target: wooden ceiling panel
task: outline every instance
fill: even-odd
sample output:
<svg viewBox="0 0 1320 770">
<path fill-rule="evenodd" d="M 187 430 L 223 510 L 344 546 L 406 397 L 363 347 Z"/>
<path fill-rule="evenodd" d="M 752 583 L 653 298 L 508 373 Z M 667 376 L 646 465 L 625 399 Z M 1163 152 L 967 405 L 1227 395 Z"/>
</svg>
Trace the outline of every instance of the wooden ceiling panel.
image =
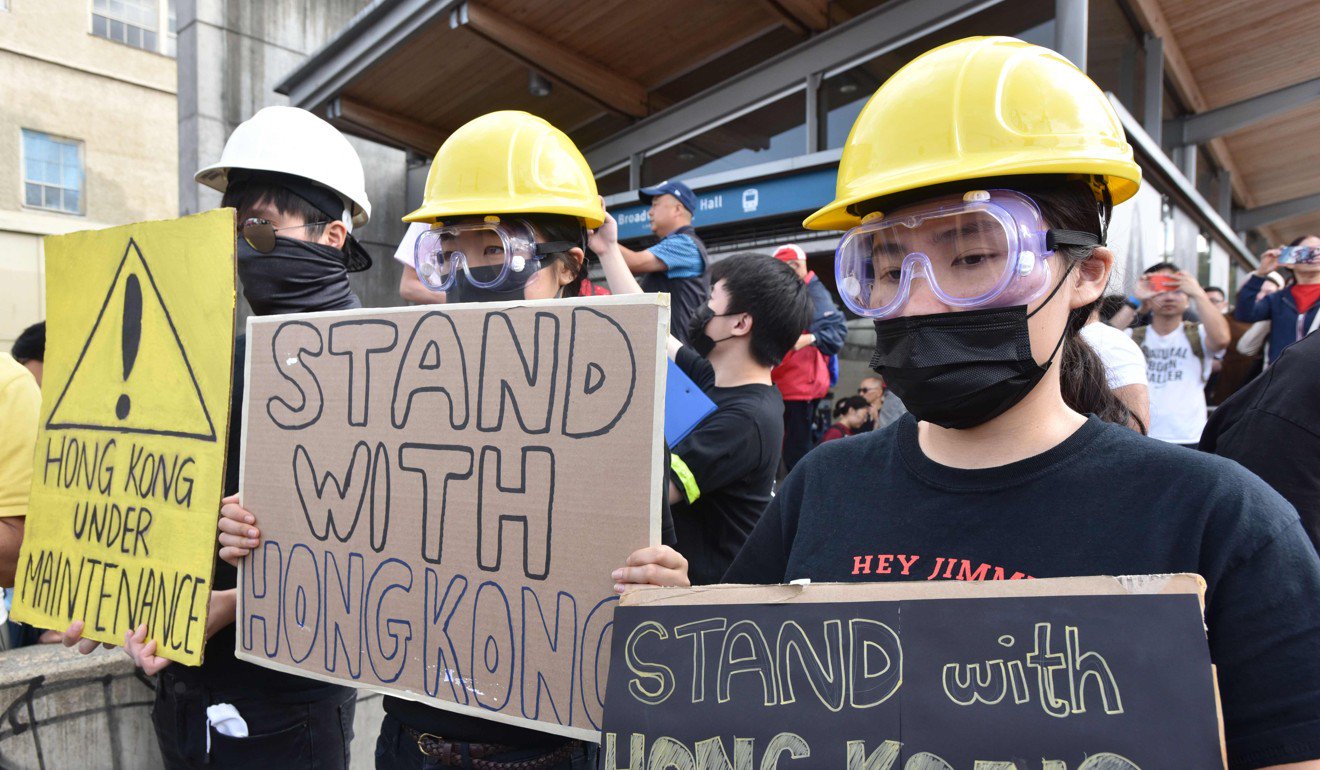
<svg viewBox="0 0 1320 770">
<path fill-rule="evenodd" d="M 1320 57 L 1315 54 L 1315 41 L 1320 38 L 1320 13 L 1314 0 L 1161 0 L 1160 5 L 1210 109 L 1232 103 L 1320 76 Z"/>
<path fill-rule="evenodd" d="M 1245 182 L 1253 191 L 1257 205 L 1265 205 L 1320 192 L 1320 142 L 1315 141 L 1316 126 L 1320 126 L 1320 101 L 1264 121 L 1224 138 L 1231 152 L 1237 161 Z"/>
</svg>

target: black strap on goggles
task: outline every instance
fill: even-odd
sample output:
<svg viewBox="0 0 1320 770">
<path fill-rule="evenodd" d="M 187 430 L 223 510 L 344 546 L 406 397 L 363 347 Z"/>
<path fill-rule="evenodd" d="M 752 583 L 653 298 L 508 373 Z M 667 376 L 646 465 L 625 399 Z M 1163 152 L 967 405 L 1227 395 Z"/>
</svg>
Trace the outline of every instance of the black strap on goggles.
<svg viewBox="0 0 1320 770">
<path fill-rule="evenodd" d="M 1094 233 L 1072 230 L 1051 229 L 1046 232 L 1046 247 L 1051 251 L 1055 251 L 1061 246 L 1093 247 L 1102 245 L 1102 240 Z"/>
<path fill-rule="evenodd" d="M 542 256 L 556 254 L 569 251 L 579 245 L 574 243 L 565 241 L 552 241 L 554 242 L 536 243 L 534 252 L 538 256 Z"/>
</svg>

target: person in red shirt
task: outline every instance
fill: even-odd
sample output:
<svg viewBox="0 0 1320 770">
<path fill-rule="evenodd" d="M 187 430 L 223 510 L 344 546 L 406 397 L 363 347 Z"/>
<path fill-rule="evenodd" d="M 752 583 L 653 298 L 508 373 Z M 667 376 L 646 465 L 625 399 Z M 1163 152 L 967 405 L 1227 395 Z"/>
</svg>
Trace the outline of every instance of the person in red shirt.
<svg viewBox="0 0 1320 770">
<path fill-rule="evenodd" d="M 870 404 L 865 398 L 859 395 L 855 395 L 840 399 L 836 404 L 833 411 L 835 422 L 821 437 L 819 444 L 853 435 L 870 419 Z"/>
<path fill-rule="evenodd" d="M 1269 342 L 1268 363 L 1272 365 L 1287 346 L 1295 343 L 1320 327 L 1320 250 L 1320 235 L 1307 235 L 1293 241 L 1287 249 L 1279 248 L 1269 250 L 1261 255 L 1259 266 L 1252 276 L 1240 289 L 1234 314 L 1238 320 L 1252 323 L 1265 320 L 1271 320 Z M 1281 264 L 1292 269 L 1295 282 L 1292 286 L 1264 297 L 1257 296 L 1265 283 L 1266 277 Z"/>
</svg>

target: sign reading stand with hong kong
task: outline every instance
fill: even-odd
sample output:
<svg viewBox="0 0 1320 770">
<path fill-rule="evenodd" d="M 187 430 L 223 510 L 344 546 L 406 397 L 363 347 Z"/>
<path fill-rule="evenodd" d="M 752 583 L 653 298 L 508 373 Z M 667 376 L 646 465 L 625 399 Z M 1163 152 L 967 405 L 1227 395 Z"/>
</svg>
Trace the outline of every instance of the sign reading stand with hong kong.
<svg viewBox="0 0 1320 770">
<path fill-rule="evenodd" d="M 659 542 L 668 298 L 662 294 L 350 311 L 249 319 L 241 502 L 257 517 L 263 543 L 241 565 L 238 657 L 305 676 L 380 690 L 444 709 L 592 741 L 599 740 L 614 607 L 612 572 L 635 549 Z"/>
<path fill-rule="evenodd" d="M 601 760 L 601 770 L 840 768 L 851 770 L 1208 770 L 1225 767 L 1216 691 L 1202 615 L 1203 582 L 1193 574 L 1118 578 L 1075 578 L 984 583 L 907 583 L 705 587 L 698 589 L 642 589 L 626 595 L 616 615 Z"/>
</svg>

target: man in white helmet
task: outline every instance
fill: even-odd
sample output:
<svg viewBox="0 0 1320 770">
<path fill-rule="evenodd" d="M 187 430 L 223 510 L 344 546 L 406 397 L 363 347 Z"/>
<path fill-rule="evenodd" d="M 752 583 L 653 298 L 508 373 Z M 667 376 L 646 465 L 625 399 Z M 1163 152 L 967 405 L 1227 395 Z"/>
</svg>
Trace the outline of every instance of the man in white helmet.
<svg viewBox="0 0 1320 770">
<path fill-rule="evenodd" d="M 373 260 L 351 235 L 353 226 L 366 224 L 370 211 L 360 159 L 342 133 L 307 111 L 286 107 L 267 107 L 239 126 L 229 138 L 219 162 L 198 172 L 196 180 L 223 193 L 222 205 L 238 210 L 238 273 L 245 297 L 256 315 L 335 310 L 362 306 L 348 282 L 348 272 L 367 269 Z M 127 640 L 126 650 L 144 672 L 157 675 L 153 722 L 166 768 L 347 768 L 356 698 L 354 689 L 258 667 L 235 659 L 236 569 L 218 560 L 208 616 L 205 661 L 201 667 L 177 666 L 156 655 L 155 641 L 146 641 L 145 626 Z M 244 400 L 245 335 L 236 339 L 225 491 L 237 500 L 240 438 Z M 65 637 L 71 645 L 82 631 L 77 623 Z M 79 647 L 87 653 L 97 645 L 83 639 Z"/>
</svg>

